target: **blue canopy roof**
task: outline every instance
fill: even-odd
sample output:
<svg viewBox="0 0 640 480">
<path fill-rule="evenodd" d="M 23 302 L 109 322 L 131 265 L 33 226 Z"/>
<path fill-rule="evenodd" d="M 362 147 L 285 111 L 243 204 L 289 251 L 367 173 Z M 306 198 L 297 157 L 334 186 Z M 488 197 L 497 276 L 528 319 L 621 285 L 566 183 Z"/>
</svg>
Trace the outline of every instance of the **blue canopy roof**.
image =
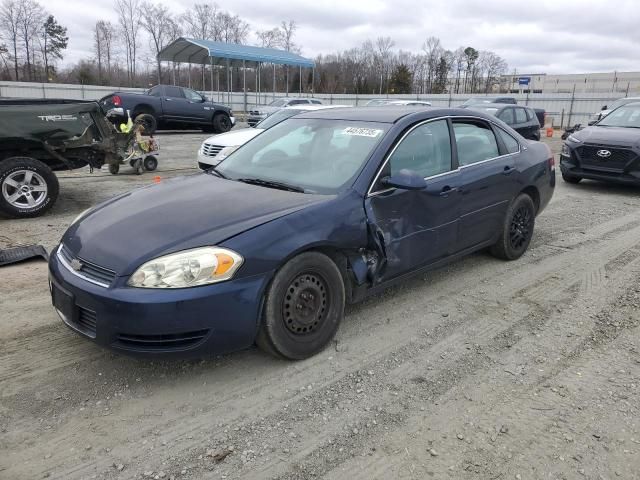
<svg viewBox="0 0 640 480">
<path fill-rule="evenodd" d="M 315 62 L 294 53 L 283 50 L 212 41 L 186 38 L 179 38 L 164 48 L 158 55 L 159 60 L 183 63 L 210 64 L 212 58 L 279 64 L 306 67 L 315 67 Z"/>
</svg>

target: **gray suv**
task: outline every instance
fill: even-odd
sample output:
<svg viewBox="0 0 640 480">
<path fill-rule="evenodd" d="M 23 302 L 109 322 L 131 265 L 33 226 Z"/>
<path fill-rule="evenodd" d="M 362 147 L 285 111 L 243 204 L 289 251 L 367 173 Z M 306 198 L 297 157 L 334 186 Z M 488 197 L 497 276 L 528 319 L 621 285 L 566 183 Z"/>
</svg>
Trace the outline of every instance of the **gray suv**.
<svg viewBox="0 0 640 480">
<path fill-rule="evenodd" d="M 313 98 L 293 97 L 278 98 L 265 106 L 256 106 L 255 109 L 249 111 L 249 115 L 247 117 L 247 123 L 252 127 L 273 113 L 287 107 L 303 105 L 322 105 L 322 101 Z"/>
</svg>

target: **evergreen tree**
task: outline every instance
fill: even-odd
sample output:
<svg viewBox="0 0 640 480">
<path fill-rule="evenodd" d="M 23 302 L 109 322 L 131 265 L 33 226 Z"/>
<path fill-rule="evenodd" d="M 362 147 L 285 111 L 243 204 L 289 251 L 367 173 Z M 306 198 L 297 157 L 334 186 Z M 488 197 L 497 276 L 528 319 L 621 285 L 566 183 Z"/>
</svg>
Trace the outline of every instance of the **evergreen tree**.
<svg viewBox="0 0 640 480">
<path fill-rule="evenodd" d="M 44 23 L 42 32 L 43 46 L 43 55 L 45 67 L 45 81 L 49 82 L 53 69 L 50 65 L 52 59 L 62 60 L 63 56 L 63 52 L 68 46 L 67 28 L 60 25 L 55 19 L 53 15 L 49 15 Z"/>
</svg>

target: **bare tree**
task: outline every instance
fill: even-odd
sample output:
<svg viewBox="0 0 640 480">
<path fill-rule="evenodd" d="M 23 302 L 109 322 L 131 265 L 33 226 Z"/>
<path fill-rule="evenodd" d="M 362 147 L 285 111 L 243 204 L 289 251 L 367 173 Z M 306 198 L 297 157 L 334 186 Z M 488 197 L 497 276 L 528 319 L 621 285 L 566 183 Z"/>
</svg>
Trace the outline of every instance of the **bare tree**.
<svg viewBox="0 0 640 480">
<path fill-rule="evenodd" d="M 422 48 L 426 56 L 426 69 L 427 91 L 431 93 L 433 89 L 433 84 L 436 73 L 436 69 L 438 65 L 443 49 L 439 38 L 431 36 L 427 39 Z"/>
<path fill-rule="evenodd" d="M 131 87 L 136 78 L 136 63 L 139 44 L 138 43 L 139 29 L 141 22 L 142 15 L 141 0 L 115 0 L 115 10 L 117 14 L 121 32 L 125 45 L 125 52 L 127 64 L 127 78 Z"/>
<path fill-rule="evenodd" d="M 278 28 L 274 28 L 269 30 L 256 31 L 255 33 L 258 38 L 259 42 L 259 46 L 266 48 L 276 48 L 282 46 L 283 40 L 282 31 Z"/>
<path fill-rule="evenodd" d="M 146 12 L 141 21 L 143 27 L 149 35 L 152 51 L 155 55 L 158 83 L 161 83 L 161 62 L 159 58 L 159 53 L 169 42 L 173 41 L 172 34 L 176 32 L 175 23 L 167 7 L 161 4 L 146 3 L 142 6 Z"/>
<path fill-rule="evenodd" d="M 98 66 L 98 82 L 102 83 L 105 79 L 108 84 L 110 82 L 111 74 L 111 68 L 113 53 L 113 45 L 115 34 L 115 27 L 108 21 L 101 20 L 96 22 L 94 34 L 94 52 L 96 55 Z"/>
<path fill-rule="evenodd" d="M 39 3 L 34 0 L 18 0 L 19 16 L 19 37 L 24 49 L 26 64 L 26 71 L 28 80 L 32 80 L 34 74 L 35 52 L 34 43 L 36 40 L 39 31 L 44 21 L 44 11 Z"/>
<path fill-rule="evenodd" d="M 15 80 L 19 81 L 19 66 L 18 47 L 21 18 L 21 10 L 17 1 L 15 0 L 5 0 L 0 7 L 0 26 L 2 29 L 4 37 L 10 42 L 10 45 L 13 52 L 13 57 Z"/>
<path fill-rule="evenodd" d="M 379 94 L 382 94 L 383 85 L 386 81 L 388 89 L 388 81 L 389 73 L 393 65 L 393 60 L 392 49 L 395 43 L 390 37 L 378 37 L 376 41 L 376 56 L 380 77 Z"/>
<path fill-rule="evenodd" d="M 182 15 L 181 19 L 185 26 L 185 30 L 187 35 L 193 38 L 206 40 L 215 38 L 217 34 L 214 30 L 215 19 L 218 13 L 218 9 L 216 5 L 202 3 L 194 5 L 193 9 L 188 10 Z"/>
<path fill-rule="evenodd" d="M 298 26 L 294 20 L 287 21 L 281 21 L 282 47 L 285 51 L 292 52 L 299 52 L 299 49 L 294 42 L 293 39 Z M 285 81 L 286 85 L 285 90 L 288 95 L 289 89 L 289 68 L 288 64 L 285 68 Z"/>
</svg>

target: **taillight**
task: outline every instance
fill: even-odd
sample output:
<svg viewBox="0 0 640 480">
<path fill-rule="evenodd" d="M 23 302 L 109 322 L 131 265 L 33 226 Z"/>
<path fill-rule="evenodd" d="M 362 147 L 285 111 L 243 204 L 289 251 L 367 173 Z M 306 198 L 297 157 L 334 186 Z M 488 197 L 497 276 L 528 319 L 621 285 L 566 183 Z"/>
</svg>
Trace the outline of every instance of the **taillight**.
<svg viewBox="0 0 640 480">
<path fill-rule="evenodd" d="M 122 100 L 120 96 L 116 95 L 115 94 L 112 98 L 112 102 L 114 106 L 118 107 L 122 106 Z"/>
</svg>

